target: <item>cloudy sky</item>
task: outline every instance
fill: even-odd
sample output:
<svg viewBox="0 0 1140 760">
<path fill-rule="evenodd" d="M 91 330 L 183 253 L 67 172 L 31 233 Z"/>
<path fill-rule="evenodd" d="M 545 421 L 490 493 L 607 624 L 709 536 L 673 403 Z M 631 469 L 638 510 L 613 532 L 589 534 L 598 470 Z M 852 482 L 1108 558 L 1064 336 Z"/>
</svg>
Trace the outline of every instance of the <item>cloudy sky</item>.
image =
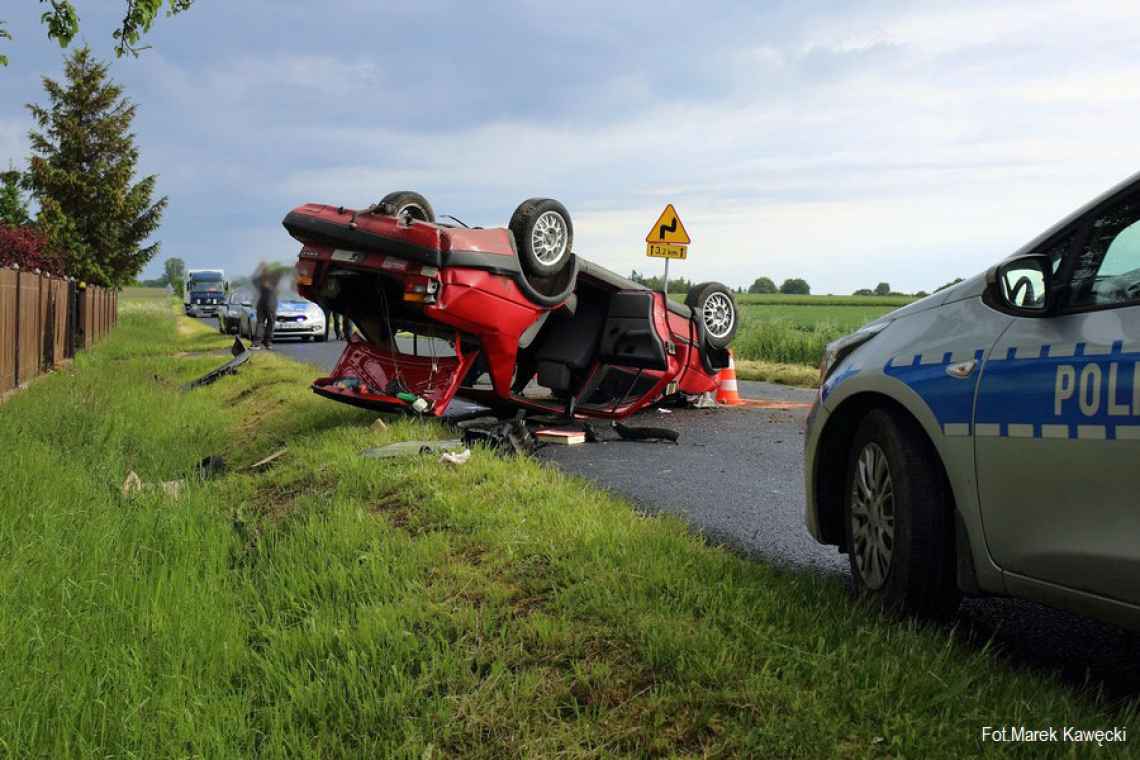
<svg viewBox="0 0 1140 760">
<path fill-rule="evenodd" d="M 288 0 L 199 0 L 188 14 L 156 23 L 141 58 L 114 61 L 112 73 L 140 108 L 136 124 L 144 171 L 156 173 L 170 204 L 160 235 L 162 252 L 145 273 L 156 276 L 166 256 L 244 274 L 261 258 L 292 260 L 297 247 L 278 224 L 286 210 L 308 200 L 362 207 L 393 189 L 418 189 L 442 212 L 472 224 L 504 226 L 518 201 L 538 195 L 560 198 L 574 215 L 576 251 L 620 272 L 661 270 L 659 261 L 645 259 L 643 238 L 665 202 L 674 202 L 695 242 L 673 273 L 745 286 L 758 276 L 806 277 L 816 292 L 847 292 L 883 281 L 910 292 L 980 271 L 1101 190 L 1140 169 L 1140 4 L 1133 2 L 674 2 L 503 2 L 342 0 L 326 5 Z M 40 77 L 60 75 L 63 53 L 45 37 L 34 0 L 15 0 L 0 12 L 16 39 L 4 45 L 12 63 L 0 72 L 0 163 L 24 161 L 29 120 L 22 103 L 43 100 Z M 79 0 L 85 40 L 109 59 L 118 0 Z"/>
</svg>

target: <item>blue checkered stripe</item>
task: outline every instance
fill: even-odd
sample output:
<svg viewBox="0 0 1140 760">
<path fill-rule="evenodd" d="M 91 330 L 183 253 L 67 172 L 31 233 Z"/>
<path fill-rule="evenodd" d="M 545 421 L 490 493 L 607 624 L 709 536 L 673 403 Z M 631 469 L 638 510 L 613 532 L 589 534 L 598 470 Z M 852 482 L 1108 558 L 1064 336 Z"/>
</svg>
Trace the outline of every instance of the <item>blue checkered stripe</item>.
<svg viewBox="0 0 1140 760">
<path fill-rule="evenodd" d="M 1094 343 L 1052 344 L 1014 347 L 990 356 L 984 367 L 984 381 L 974 403 L 984 351 L 896 356 L 888 361 L 883 371 L 914 389 L 932 409 L 945 436 L 1122 441 L 1140 441 L 1140 342 L 1115 341 L 1111 345 Z M 946 368 L 972 359 L 978 363 L 971 376 L 963 379 L 950 376 Z"/>
</svg>

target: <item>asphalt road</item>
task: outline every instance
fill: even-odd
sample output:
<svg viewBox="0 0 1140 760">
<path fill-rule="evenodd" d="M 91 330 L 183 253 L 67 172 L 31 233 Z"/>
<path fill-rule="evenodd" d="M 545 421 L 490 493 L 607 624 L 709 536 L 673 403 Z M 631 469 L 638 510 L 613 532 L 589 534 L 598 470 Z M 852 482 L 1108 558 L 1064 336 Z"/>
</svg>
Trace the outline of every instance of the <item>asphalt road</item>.
<svg viewBox="0 0 1140 760">
<path fill-rule="evenodd" d="M 847 557 L 816 543 L 805 531 L 802 514 L 804 499 L 802 468 L 803 428 L 807 410 L 737 409 L 650 411 L 629 423 L 672 428 L 680 433 L 679 445 L 619 441 L 573 447 L 547 446 L 537 456 L 625 497 L 646 511 L 675 513 L 711 539 L 753 556 L 794 568 L 848 578 Z M 1140 698 L 1140 637 L 1121 629 L 1028 602 L 1004 599 L 965 600 L 955 625 L 965 640 L 981 647 L 993 639 L 1012 665 L 1046 671 L 1077 687 L 1101 688 L 1112 698 Z M 343 342 L 311 343 L 291 341 L 275 344 L 275 350 L 330 371 L 343 349 Z M 777 385 L 741 381 L 741 394 L 745 398 L 810 401 L 814 392 Z"/>
</svg>

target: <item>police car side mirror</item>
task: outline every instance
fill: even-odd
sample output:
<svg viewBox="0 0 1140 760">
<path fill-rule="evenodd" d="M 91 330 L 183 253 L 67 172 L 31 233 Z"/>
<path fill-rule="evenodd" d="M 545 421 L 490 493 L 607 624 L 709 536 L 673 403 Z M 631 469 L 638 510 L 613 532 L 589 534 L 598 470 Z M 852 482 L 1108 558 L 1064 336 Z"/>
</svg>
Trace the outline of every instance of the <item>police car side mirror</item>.
<svg viewBox="0 0 1140 760">
<path fill-rule="evenodd" d="M 1039 254 L 1030 254 L 999 264 L 992 272 L 989 285 L 995 301 L 1010 312 L 1024 316 L 1039 316 L 1049 314 L 1053 303 L 1052 263 L 1049 255 Z"/>
</svg>

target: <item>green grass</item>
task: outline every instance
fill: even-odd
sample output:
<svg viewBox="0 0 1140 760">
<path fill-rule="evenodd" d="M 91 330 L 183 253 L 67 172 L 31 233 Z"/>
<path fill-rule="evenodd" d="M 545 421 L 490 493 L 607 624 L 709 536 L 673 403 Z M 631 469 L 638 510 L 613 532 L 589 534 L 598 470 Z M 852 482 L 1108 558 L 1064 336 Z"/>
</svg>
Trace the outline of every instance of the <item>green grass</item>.
<svg viewBox="0 0 1140 760">
<path fill-rule="evenodd" d="M 992 651 L 962 642 L 952 630 L 887 620 L 850 602 L 839 581 L 780 570 L 707 544 L 677 520 L 645 517 L 624 503 L 534 460 L 505 461 L 479 449 L 466 466 L 451 469 L 428 457 L 392 461 L 362 460 L 361 448 L 443 432 L 436 426 L 407 419 L 375 432 L 369 414 L 320 399 L 306 389 L 312 369 L 262 352 L 236 376 L 187 394 L 177 385 L 215 366 L 229 340 L 200 327 L 178 329 L 168 299 L 124 299 L 121 323 L 106 342 L 0 407 L 0 541 L 0 755 L 68 757 L 330 757 L 545 756 L 960 757 L 978 753 L 982 725 L 1134 726 L 1138 709 L 1064 686 L 1048 675 L 1014 671 Z M 225 454 L 232 474 L 192 485 L 178 501 L 150 493 L 127 499 L 118 490 L 129 469 L 150 481 L 186 477 L 201 456 Z M 255 476 L 239 469 L 285 443 L 290 450 L 278 468 Z M 1065 753 L 1064 746 L 1004 746 L 987 749 L 1023 758 Z"/>
<path fill-rule="evenodd" d="M 782 363 L 757 360 L 740 359 L 735 362 L 735 369 L 738 380 L 745 380 L 762 381 L 802 387 L 818 387 L 819 373 L 818 368 L 797 364 Z"/>
<path fill-rule="evenodd" d="M 828 343 L 913 300 L 907 297 L 816 296 L 749 295 L 737 296 L 741 314 L 741 324 L 733 344 L 734 353 L 740 359 L 799 366 L 802 378 L 808 368 L 815 373 L 825 348 Z"/>
</svg>

